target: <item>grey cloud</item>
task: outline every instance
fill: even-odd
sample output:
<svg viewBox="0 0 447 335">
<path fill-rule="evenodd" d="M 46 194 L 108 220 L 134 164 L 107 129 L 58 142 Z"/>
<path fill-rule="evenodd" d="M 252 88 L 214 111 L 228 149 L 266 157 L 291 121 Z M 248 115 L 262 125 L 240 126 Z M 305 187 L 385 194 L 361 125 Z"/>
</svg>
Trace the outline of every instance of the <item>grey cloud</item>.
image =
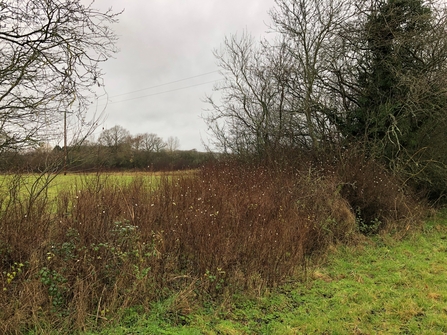
<svg viewBox="0 0 447 335">
<path fill-rule="evenodd" d="M 206 137 L 206 126 L 200 116 L 206 106 L 203 102 L 204 95 L 212 93 L 213 83 L 192 87 L 195 85 L 218 79 L 220 75 L 216 73 L 144 91 L 134 92 L 141 89 L 171 82 L 216 70 L 216 62 L 212 54 L 213 49 L 219 48 L 225 36 L 247 29 L 254 35 L 262 35 L 267 29 L 265 22 L 269 20 L 267 12 L 274 4 L 274 0 L 228 0 L 224 1 L 218 0 L 101 0 L 95 2 L 94 6 L 103 9 L 112 7 L 116 10 L 126 8 L 120 19 L 120 23 L 113 27 L 120 37 L 118 45 L 121 51 L 104 65 L 106 88 L 111 100 L 105 111 L 107 115 L 104 127 L 109 128 L 119 123 L 133 134 L 144 132 L 155 133 L 165 139 L 171 136 L 177 136 L 180 141 L 181 149 L 195 149 L 202 150 L 201 137 Z M 104 104 L 105 98 L 97 103 Z M 158 94 L 170 90 L 172 92 Z M 135 93 L 122 95 L 129 92 Z"/>
</svg>

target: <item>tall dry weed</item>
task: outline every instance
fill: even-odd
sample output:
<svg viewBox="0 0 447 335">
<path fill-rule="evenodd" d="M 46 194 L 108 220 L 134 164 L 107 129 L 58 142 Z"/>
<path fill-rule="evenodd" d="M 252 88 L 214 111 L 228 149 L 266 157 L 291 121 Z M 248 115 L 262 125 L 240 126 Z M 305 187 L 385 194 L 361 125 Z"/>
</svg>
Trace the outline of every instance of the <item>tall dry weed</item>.
<svg viewBox="0 0 447 335">
<path fill-rule="evenodd" d="M 3 199 L 0 239 L 0 283 L 0 331 L 5 334 L 24 333 L 30 329 L 56 328 L 67 332 L 102 326 L 119 315 L 118 311 L 125 307 L 142 306 L 149 310 L 154 302 L 169 297 L 175 297 L 169 309 L 174 320 L 183 320 L 182 316 L 192 311 L 197 302 L 206 299 L 216 299 L 235 292 L 262 292 L 266 287 L 279 284 L 306 266 L 308 259 L 323 254 L 332 243 L 349 241 L 358 231 L 359 215 L 366 222 L 375 216 L 381 220 L 405 217 L 408 203 L 395 181 L 376 165 L 354 159 L 327 165 L 302 157 L 299 163 L 291 161 L 278 164 L 257 164 L 225 162 L 208 166 L 194 173 L 164 175 L 156 182 L 152 179 L 137 177 L 130 183 L 111 178 L 87 178 L 60 193 L 55 206 L 43 192 L 31 202 L 23 200 L 16 188 L 18 184 L 11 184 L 10 196 Z M 390 192 L 385 195 L 384 186 Z"/>
</svg>

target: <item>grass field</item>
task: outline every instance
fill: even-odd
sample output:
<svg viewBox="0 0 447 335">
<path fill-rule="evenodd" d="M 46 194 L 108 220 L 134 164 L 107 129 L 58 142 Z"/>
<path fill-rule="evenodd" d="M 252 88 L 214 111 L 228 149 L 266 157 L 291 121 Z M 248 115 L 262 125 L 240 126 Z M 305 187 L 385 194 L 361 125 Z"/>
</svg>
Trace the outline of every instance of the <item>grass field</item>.
<svg viewBox="0 0 447 335">
<path fill-rule="evenodd" d="M 194 308 L 193 298 L 189 303 L 193 312 L 187 317 L 179 320 L 173 316 L 175 299 L 153 304 L 151 314 L 139 315 L 136 310 L 128 310 L 120 324 L 94 334 L 238 334 L 447 334 L 447 217 L 443 215 L 428 222 L 421 232 L 412 233 L 400 240 L 388 235 L 366 239 L 355 246 L 340 246 L 332 250 L 324 263 L 310 269 L 306 281 L 294 281 L 268 291 L 258 298 L 235 296 L 228 298 L 222 305 Z"/>
<path fill-rule="evenodd" d="M 31 194 L 44 190 L 51 200 L 58 196 L 59 192 L 75 188 L 80 189 L 87 185 L 91 185 L 93 182 L 103 186 L 112 184 L 117 185 L 126 185 L 137 178 L 144 179 L 147 184 L 152 184 L 155 188 L 158 183 L 161 175 L 166 175 L 173 176 L 180 173 L 184 175 L 194 172 L 192 171 L 183 171 L 181 172 L 169 172 L 165 173 L 157 172 L 118 172 L 96 173 L 83 173 L 53 174 L 53 173 L 39 174 L 0 175 L 0 190 L 6 193 L 15 185 L 20 185 L 20 189 L 23 196 L 27 197 Z"/>
</svg>

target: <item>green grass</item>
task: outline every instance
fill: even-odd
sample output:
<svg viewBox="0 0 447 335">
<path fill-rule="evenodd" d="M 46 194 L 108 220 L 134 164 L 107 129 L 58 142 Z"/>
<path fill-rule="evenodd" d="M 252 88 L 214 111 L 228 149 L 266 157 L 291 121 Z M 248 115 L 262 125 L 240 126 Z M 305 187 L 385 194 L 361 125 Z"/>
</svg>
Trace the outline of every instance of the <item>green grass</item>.
<svg viewBox="0 0 447 335">
<path fill-rule="evenodd" d="M 51 200 L 57 197 L 60 192 L 74 187 L 81 188 L 89 184 L 94 183 L 101 185 L 111 184 L 124 185 L 129 183 L 136 178 L 150 179 L 150 182 L 157 186 L 160 174 L 152 173 L 127 172 L 123 173 L 68 173 L 67 175 L 59 174 L 30 174 L 12 175 L 0 174 L 0 191 L 6 194 L 14 183 L 20 183 L 20 189 L 21 195 L 26 199 L 30 194 L 34 194 L 42 190 L 46 192 Z"/>
<path fill-rule="evenodd" d="M 177 308 L 173 299 L 151 306 L 151 313 L 145 315 L 129 309 L 118 326 L 105 329 L 99 333 L 85 333 L 90 335 L 97 334 L 272 334 L 447 334 L 447 219 L 445 215 L 428 222 L 422 231 L 409 234 L 402 239 L 387 235 L 367 239 L 355 246 L 341 246 L 334 249 L 323 264 L 310 269 L 306 281 L 294 281 L 270 291 L 257 298 L 234 296 L 217 305 L 200 306 L 190 298 L 193 312 L 187 316 L 173 313 Z"/>
</svg>

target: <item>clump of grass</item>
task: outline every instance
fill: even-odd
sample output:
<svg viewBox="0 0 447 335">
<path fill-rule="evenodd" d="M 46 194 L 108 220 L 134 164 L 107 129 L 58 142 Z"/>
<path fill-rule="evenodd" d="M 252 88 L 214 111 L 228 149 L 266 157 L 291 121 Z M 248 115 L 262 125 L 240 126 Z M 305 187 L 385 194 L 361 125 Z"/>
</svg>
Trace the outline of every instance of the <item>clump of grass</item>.
<svg viewBox="0 0 447 335">
<path fill-rule="evenodd" d="M 60 193 L 56 204 L 51 203 L 44 191 L 31 202 L 24 201 L 17 191 L 17 185 L 11 184 L 7 206 L 3 206 L 0 236 L 0 281 L 3 286 L 0 295 L 0 331 L 5 334 L 44 329 L 57 329 L 69 332 L 100 326 L 117 318 L 123 307 L 138 306 L 148 309 L 156 302 L 171 297 L 170 318 L 182 322 L 198 301 L 217 301 L 234 293 L 259 294 L 268 287 L 277 286 L 296 273 L 305 271 L 309 260 L 325 254 L 330 244 L 349 241 L 359 232 L 351 198 L 344 197 L 343 186 L 347 183 L 339 174 L 319 168 L 309 163 L 271 165 L 225 162 L 206 167 L 194 173 L 160 176 L 156 182 L 151 178 L 136 177 L 131 181 L 100 177 L 82 179 Z"/>
</svg>

